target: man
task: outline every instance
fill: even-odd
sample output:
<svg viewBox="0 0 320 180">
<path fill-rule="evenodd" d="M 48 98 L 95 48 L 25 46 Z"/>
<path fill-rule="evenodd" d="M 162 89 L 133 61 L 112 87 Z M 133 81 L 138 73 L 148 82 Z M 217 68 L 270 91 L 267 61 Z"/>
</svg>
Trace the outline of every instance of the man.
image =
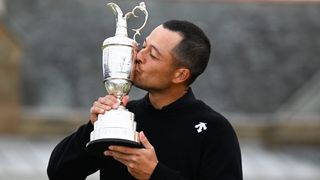
<svg viewBox="0 0 320 180">
<path fill-rule="evenodd" d="M 210 42 L 201 29 L 191 23 L 184 21 L 171 20 L 155 28 L 146 39 L 142 49 L 137 53 L 136 64 L 133 81 L 134 85 L 149 92 L 146 96 L 139 100 L 128 102 L 128 97 L 124 98 L 123 102 L 130 111 L 134 113 L 140 140 L 145 148 L 132 148 L 121 146 L 110 146 L 104 153 L 106 158 L 99 158 L 92 156 L 86 152 L 86 143 L 90 140 L 89 135 L 93 128 L 93 124 L 97 119 L 98 114 L 108 113 L 109 109 L 116 108 L 120 105 L 114 96 L 108 95 L 95 101 L 90 110 L 90 122 L 82 127 L 59 143 L 52 153 L 48 167 L 48 175 L 50 179 L 84 179 L 99 169 L 101 180 L 112 179 L 126 180 L 133 179 L 170 180 L 242 180 L 241 158 L 239 144 L 234 130 L 226 119 L 199 100 L 195 98 L 189 85 L 206 69 L 210 54 Z"/>
</svg>

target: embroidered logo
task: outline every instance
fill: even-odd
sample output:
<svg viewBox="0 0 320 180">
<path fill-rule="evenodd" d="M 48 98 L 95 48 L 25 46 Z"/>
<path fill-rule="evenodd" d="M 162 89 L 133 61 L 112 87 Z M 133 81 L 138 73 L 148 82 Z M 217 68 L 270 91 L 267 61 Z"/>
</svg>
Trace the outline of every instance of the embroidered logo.
<svg viewBox="0 0 320 180">
<path fill-rule="evenodd" d="M 205 125 L 208 123 L 200 122 L 198 123 L 200 124 L 195 125 L 195 129 L 196 128 L 198 133 L 200 133 L 205 130 L 207 130 L 207 126 Z"/>
</svg>

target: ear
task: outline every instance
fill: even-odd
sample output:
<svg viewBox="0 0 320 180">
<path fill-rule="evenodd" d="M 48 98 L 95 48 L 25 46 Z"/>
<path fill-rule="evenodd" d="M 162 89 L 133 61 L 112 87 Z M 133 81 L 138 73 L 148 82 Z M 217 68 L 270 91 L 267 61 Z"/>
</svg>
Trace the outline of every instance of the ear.
<svg viewBox="0 0 320 180">
<path fill-rule="evenodd" d="M 173 82 L 176 83 L 181 83 L 186 82 L 189 78 L 191 74 L 190 70 L 186 68 L 178 68 L 175 73 L 174 75 Z"/>
</svg>

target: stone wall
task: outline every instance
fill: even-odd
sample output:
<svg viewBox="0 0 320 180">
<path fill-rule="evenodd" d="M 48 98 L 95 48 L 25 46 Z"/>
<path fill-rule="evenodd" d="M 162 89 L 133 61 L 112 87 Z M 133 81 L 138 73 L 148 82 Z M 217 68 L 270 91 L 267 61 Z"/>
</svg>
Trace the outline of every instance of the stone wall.
<svg viewBox="0 0 320 180">
<path fill-rule="evenodd" d="M 21 63 L 20 59 L 21 53 L 21 49 L 19 45 L 12 35 L 7 30 L 4 26 L 0 24 L 0 100 L 0 132 L 12 132 L 17 130 L 17 125 L 20 119 L 21 95 L 21 91 L 23 90 L 21 86 Z"/>
</svg>

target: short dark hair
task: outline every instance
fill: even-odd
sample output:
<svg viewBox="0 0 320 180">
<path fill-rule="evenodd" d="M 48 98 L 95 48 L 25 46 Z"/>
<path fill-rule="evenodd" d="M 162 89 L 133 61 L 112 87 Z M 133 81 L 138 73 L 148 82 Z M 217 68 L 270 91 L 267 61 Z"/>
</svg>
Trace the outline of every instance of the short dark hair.
<svg viewBox="0 0 320 180">
<path fill-rule="evenodd" d="M 199 27 L 192 23 L 187 21 L 173 20 L 169 20 L 162 24 L 164 28 L 181 34 L 183 38 L 179 44 L 174 48 L 173 53 L 178 62 L 178 65 L 185 66 L 191 71 L 191 75 L 187 82 L 188 85 L 192 84 L 197 77 L 204 72 L 207 66 L 210 56 L 211 46 L 209 40 L 203 31 Z"/>
</svg>

